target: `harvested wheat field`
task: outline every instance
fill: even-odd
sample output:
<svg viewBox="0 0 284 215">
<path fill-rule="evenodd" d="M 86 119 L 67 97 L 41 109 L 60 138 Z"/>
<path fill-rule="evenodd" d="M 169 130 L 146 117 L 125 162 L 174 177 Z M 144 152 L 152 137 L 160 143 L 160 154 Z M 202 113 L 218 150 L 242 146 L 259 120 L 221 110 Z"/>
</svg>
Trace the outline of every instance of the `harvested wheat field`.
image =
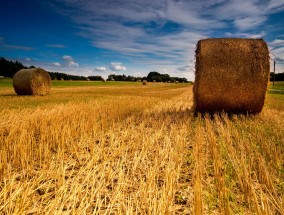
<svg viewBox="0 0 284 215">
<path fill-rule="evenodd" d="M 148 84 L 146 88 L 141 83 L 117 84 L 101 84 L 97 86 L 58 86 L 53 88 L 48 96 L 40 97 L 18 97 L 9 86 L 0 90 L 0 105 L 0 214 L 284 214 L 284 94 L 268 94 L 262 113 L 252 116 L 219 114 L 211 116 L 194 116 L 192 108 L 193 102 L 192 86 L 185 84 Z"/>
</svg>

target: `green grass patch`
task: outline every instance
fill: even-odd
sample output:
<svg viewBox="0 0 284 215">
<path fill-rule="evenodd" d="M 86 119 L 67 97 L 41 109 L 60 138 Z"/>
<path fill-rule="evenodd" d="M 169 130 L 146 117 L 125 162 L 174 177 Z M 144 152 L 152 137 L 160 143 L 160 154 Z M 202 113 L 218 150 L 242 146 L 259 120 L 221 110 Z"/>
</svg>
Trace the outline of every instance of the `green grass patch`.
<svg viewBox="0 0 284 215">
<path fill-rule="evenodd" d="M 2 78 L 4 79 L 0 79 L 0 88 L 14 87 L 13 86 L 13 79 L 11 78 Z"/>
<path fill-rule="evenodd" d="M 271 81 L 268 87 L 268 94 L 280 94 L 284 95 L 284 81 L 281 82 L 280 80 L 279 82 L 275 82 L 273 86 L 273 84 Z"/>
<path fill-rule="evenodd" d="M 273 86 L 273 82 L 270 82 L 269 87 L 269 89 L 280 89 L 284 90 L 284 81 L 277 81 L 279 82 L 275 82 Z"/>
</svg>

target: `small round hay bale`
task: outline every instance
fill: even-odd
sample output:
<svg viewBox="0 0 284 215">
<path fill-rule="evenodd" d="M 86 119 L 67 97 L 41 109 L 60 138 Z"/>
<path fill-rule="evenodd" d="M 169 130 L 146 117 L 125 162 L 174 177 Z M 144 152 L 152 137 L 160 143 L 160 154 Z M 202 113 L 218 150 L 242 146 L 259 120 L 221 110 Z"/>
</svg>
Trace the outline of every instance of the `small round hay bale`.
<svg viewBox="0 0 284 215">
<path fill-rule="evenodd" d="M 194 95 L 194 101 L 195 111 L 203 113 L 213 113 L 222 111 L 232 113 L 248 113 L 255 114 L 261 112 L 263 107 L 268 84 L 270 67 L 269 60 L 269 53 L 267 44 L 261 39 L 221 38 L 217 39 L 205 39 L 198 42 L 196 51 L 195 80 L 193 89 Z"/>
<path fill-rule="evenodd" d="M 20 70 L 14 75 L 13 80 L 13 85 L 15 92 L 19 95 L 44 95 L 48 94 L 51 88 L 51 79 L 49 73 L 44 70 L 40 68 L 31 68 L 29 69 L 24 69 Z"/>
<path fill-rule="evenodd" d="M 145 85 L 147 84 L 147 80 L 143 80 L 142 84 Z"/>
</svg>

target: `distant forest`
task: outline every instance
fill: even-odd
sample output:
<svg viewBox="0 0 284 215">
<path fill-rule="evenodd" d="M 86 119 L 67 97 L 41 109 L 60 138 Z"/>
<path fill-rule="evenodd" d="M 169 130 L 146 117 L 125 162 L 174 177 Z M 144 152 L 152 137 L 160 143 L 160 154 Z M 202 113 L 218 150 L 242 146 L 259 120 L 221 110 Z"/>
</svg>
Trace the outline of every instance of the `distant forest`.
<svg viewBox="0 0 284 215">
<path fill-rule="evenodd" d="M 157 72 L 153 71 L 146 76 L 144 77 L 137 77 L 121 75 L 115 75 L 113 74 L 108 76 L 108 81 L 141 81 L 146 80 L 149 82 L 180 82 L 180 83 L 184 82 L 188 82 L 186 78 L 172 77 L 171 77 L 167 74 L 161 74 Z"/>
<path fill-rule="evenodd" d="M 147 77 L 136 77 L 132 76 L 118 75 L 112 74 L 108 76 L 107 80 L 110 81 L 141 81 L 146 80 L 149 82 L 177 82 L 175 81 L 182 82 L 188 82 L 186 78 L 172 77 L 171 77 L 167 74 L 161 74 L 157 72 L 154 71 L 149 73 Z M 32 68 L 36 68 L 33 66 L 27 67 L 22 64 L 21 62 L 17 61 L 9 61 L 2 57 L 0 57 L 0 76 L 9 77 L 13 77 L 16 72 L 22 69 Z M 48 71 L 52 80 L 81 80 L 100 81 L 104 81 L 104 79 L 100 76 L 87 76 L 89 77 L 72 75 L 63 73 L 53 72 Z"/>
<path fill-rule="evenodd" d="M 284 81 L 284 72 L 280 73 L 275 73 L 275 81 Z M 270 81 L 273 81 L 273 73 L 270 73 Z"/>
</svg>

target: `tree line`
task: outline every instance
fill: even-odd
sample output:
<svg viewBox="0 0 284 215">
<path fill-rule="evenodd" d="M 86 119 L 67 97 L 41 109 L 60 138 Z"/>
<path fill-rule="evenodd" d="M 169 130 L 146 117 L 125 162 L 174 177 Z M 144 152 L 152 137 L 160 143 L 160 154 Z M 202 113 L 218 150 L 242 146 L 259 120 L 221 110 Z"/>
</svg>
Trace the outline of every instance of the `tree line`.
<svg viewBox="0 0 284 215">
<path fill-rule="evenodd" d="M 166 74 L 161 74 L 155 71 L 153 71 L 148 74 L 148 75 L 143 77 L 127 76 L 123 74 L 124 75 L 118 75 L 112 74 L 108 76 L 107 81 L 134 81 L 134 82 L 146 80 L 149 82 L 177 82 L 184 83 L 188 82 L 186 78 L 172 77 L 170 75 Z"/>
<path fill-rule="evenodd" d="M 284 81 L 284 72 L 280 73 L 275 73 L 275 82 L 276 81 Z M 274 74 L 272 73 L 270 73 L 270 81 L 273 81 L 273 76 Z"/>
<path fill-rule="evenodd" d="M 188 82 L 186 78 L 172 77 L 170 75 L 166 74 L 161 74 L 155 71 L 149 73 L 146 79 L 149 82 L 178 82 L 183 83 L 184 81 L 184 83 Z"/>
<path fill-rule="evenodd" d="M 80 76 L 72 75 L 64 73 L 54 72 L 50 72 L 48 71 L 52 80 L 73 80 L 90 81 L 104 81 L 104 79 L 100 76 L 87 76 L 89 77 L 84 76 Z"/>
<path fill-rule="evenodd" d="M 16 72 L 22 69 L 25 69 L 29 67 L 25 67 L 21 62 L 17 61 L 9 61 L 2 57 L 0 57 L 0 76 L 9 77 L 13 77 Z"/>
</svg>

